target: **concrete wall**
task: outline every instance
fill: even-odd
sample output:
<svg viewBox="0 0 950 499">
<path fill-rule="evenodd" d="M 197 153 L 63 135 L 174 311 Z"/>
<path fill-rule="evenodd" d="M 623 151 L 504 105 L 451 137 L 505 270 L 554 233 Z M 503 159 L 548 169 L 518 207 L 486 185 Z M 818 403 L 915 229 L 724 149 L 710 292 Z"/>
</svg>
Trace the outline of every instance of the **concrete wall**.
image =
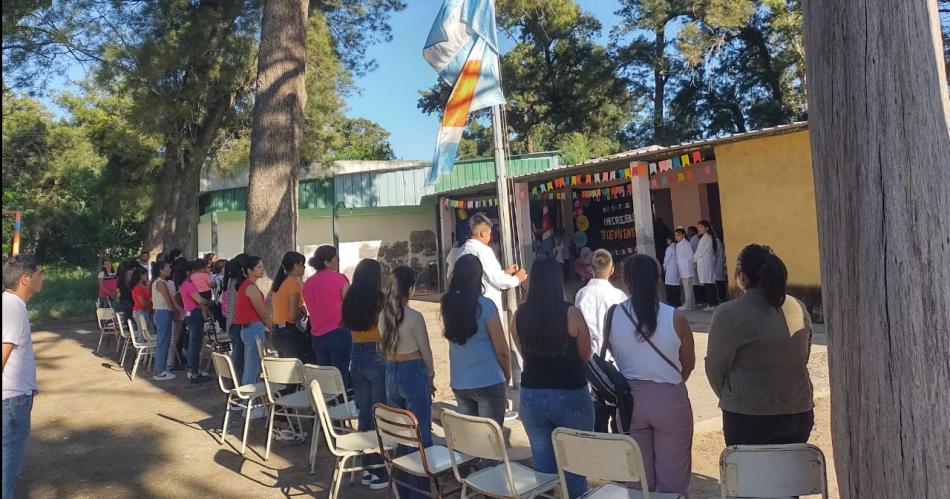
<svg viewBox="0 0 950 499">
<path fill-rule="evenodd" d="M 790 134 L 746 140 L 716 147 L 720 191 L 728 266 L 732 270 L 739 252 L 746 244 L 759 243 L 770 245 L 788 266 L 790 289 L 820 315 L 820 292 L 820 277 L 817 221 L 811 156 L 808 130 Z M 734 285 L 734 277 L 730 275 L 730 283 Z"/>
<path fill-rule="evenodd" d="M 360 258 L 374 258 L 379 260 L 387 275 L 395 266 L 408 265 L 416 269 L 421 279 L 428 281 L 429 261 L 437 259 L 435 207 L 415 209 L 400 213 L 350 213 L 342 209 L 338 221 L 341 247 L 353 250 L 351 255 L 342 255 L 341 271 L 351 271 Z M 242 251 L 244 232 L 243 212 L 229 212 L 219 214 L 218 231 L 218 255 L 223 258 L 230 258 Z M 332 243 L 332 221 L 329 216 L 312 218 L 300 217 L 298 224 L 298 250 L 309 257 L 318 245 Z M 198 230 L 199 247 L 202 252 L 211 251 L 211 215 L 203 215 Z M 349 245 L 345 243 L 362 243 L 357 245 Z"/>
</svg>

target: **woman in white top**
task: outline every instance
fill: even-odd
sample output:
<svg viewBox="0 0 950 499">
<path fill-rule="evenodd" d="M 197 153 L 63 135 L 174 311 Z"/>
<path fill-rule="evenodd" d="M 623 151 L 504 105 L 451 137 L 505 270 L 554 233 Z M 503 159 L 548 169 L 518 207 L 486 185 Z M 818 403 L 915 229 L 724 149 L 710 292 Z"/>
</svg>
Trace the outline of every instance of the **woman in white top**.
<svg viewBox="0 0 950 499">
<path fill-rule="evenodd" d="M 414 292 L 415 273 L 410 267 L 402 266 L 393 270 L 390 289 L 379 316 L 378 325 L 381 339 L 380 346 L 387 360 L 386 375 L 386 393 L 388 405 L 408 410 L 417 417 L 425 446 L 432 445 L 431 434 L 431 398 L 434 394 L 434 365 L 425 321 L 421 313 L 409 307 L 408 302 Z M 428 490 L 427 481 L 423 480 L 422 485 Z"/>
<path fill-rule="evenodd" d="M 707 305 L 705 311 L 712 311 L 718 303 L 717 291 L 715 284 L 715 265 L 717 245 L 717 238 L 708 221 L 702 219 L 697 225 L 701 238 L 693 259 L 696 263 L 699 284 L 703 286 Z"/>
<path fill-rule="evenodd" d="M 695 308 L 696 302 L 693 287 L 695 283 L 695 270 L 693 260 L 693 251 L 690 241 L 687 237 L 687 232 L 681 227 L 675 230 L 674 234 L 676 250 L 676 260 L 680 281 L 682 285 L 683 300 L 683 305 L 679 307 L 679 310 L 690 310 Z"/>
<path fill-rule="evenodd" d="M 681 300 L 681 285 L 679 267 L 677 262 L 676 247 L 675 241 L 672 237 L 668 237 L 666 241 L 667 245 L 664 256 L 663 266 L 664 274 L 664 281 L 666 293 L 666 303 L 674 307 L 680 306 Z"/>
<path fill-rule="evenodd" d="M 641 448 L 646 474 L 646 483 L 651 491 L 680 493 L 685 496 L 688 492 L 691 473 L 691 450 L 693 427 L 693 417 L 685 383 L 695 365 L 695 354 L 692 334 L 686 317 L 670 306 L 659 302 L 661 281 L 659 264 L 654 258 L 644 255 L 634 255 L 624 263 L 625 278 L 631 298 L 618 306 L 612 317 L 610 349 L 618 369 L 630 384 L 635 402 L 632 416 L 631 435 Z"/>
<path fill-rule="evenodd" d="M 179 304 L 173 299 L 176 291 L 175 283 L 171 279 L 171 266 L 168 262 L 160 261 L 155 264 L 154 270 L 156 277 L 152 284 L 152 301 L 154 312 L 153 320 L 157 337 L 157 343 L 155 357 L 155 364 L 157 373 L 152 378 L 157 381 L 175 379 L 175 375 L 167 370 L 167 360 L 170 348 L 172 336 L 172 327 L 175 315 L 181 311 Z"/>
</svg>

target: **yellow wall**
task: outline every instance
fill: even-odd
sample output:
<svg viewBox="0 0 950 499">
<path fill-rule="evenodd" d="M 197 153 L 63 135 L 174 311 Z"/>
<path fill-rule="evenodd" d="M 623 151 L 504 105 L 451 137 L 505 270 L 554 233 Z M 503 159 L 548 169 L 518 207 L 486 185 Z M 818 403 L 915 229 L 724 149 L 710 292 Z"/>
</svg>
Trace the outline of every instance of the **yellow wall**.
<svg viewBox="0 0 950 499">
<path fill-rule="evenodd" d="M 719 181 L 724 232 L 730 283 L 734 285 L 733 271 L 738 253 L 746 244 L 757 243 L 770 245 L 788 267 L 790 286 L 820 286 L 819 254 L 816 209 L 808 130 L 789 134 L 741 141 L 715 147 Z"/>
</svg>

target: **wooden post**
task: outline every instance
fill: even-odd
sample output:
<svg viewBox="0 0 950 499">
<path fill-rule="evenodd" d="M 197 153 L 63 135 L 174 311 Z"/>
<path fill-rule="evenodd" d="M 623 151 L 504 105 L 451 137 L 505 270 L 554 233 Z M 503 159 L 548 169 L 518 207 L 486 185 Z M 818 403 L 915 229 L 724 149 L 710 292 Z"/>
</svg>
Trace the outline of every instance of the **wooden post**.
<svg viewBox="0 0 950 499">
<path fill-rule="evenodd" d="M 824 314 L 827 321 L 833 440 L 839 492 L 842 498 L 891 497 L 950 497 L 950 234 L 950 108 L 936 4 L 931 0 L 805 0 L 803 25 L 807 62 L 808 104 L 820 243 Z"/>
<path fill-rule="evenodd" d="M 632 204 L 636 235 L 636 249 L 637 253 L 656 257 L 656 249 L 654 239 L 654 227 L 652 201 L 650 190 L 650 182 L 646 163 L 641 161 L 630 162 L 631 171 L 632 197 Z"/>
<path fill-rule="evenodd" d="M 533 246 L 534 233 L 530 218 L 530 202 L 529 187 L 527 183 L 523 182 L 514 182 L 514 195 L 515 217 L 517 237 L 516 239 L 520 245 L 521 264 L 530 273 L 534 259 Z"/>
</svg>

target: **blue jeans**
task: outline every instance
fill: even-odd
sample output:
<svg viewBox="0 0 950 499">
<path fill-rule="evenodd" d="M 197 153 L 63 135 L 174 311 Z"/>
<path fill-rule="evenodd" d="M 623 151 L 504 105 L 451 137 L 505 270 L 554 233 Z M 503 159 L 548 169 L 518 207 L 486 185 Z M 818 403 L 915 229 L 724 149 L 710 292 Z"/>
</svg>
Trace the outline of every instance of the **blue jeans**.
<svg viewBox="0 0 950 499">
<path fill-rule="evenodd" d="M 594 411 L 590 393 L 588 387 L 576 389 L 535 389 L 522 386 L 520 392 L 520 414 L 531 446 L 533 467 L 538 471 L 546 473 L 557 473 L 557 469 L 552 440 L 552 433 L 555 428 L 562 427 L 591 432 L 594 421 Z M 573 499 L 583 494 L 587 489 L 586 478 L 572 473 L 566 473 L 569 496 Z"/>
<path fill-rule="evenodd" d="M 237 378 L 233 380 L 236 385 L 242 384 L 244 368 L 245 354 L 245 346 L 241 336 L 241 326 L 236 324 L 232 324 L 228 331 L 229 337 L 231 341 L 231 358 Z"/>
<path fill-rule="evenodd" d="M 157 374 L 166 371 L 167 359 L 171 343 L 172 335 L 173 311 L 159 309 L 154 311 L 153 317 L 157 338 L 157 342 L 155 356 L 155 370 Z"/>
<path fill-rule="evenodd" d="M 261 362 L 260 353 L 257 347 L 258 338 L 263 346 L 265 339 L 265 331 L 264 324 L 259 321 L 255 321 L 241 326 L 241 338 L 244 344 L 244 371 L 242 377 L 241 384 L 245 385 L 259 382 L 261 370 Z"/>
<path fill-rule="evenodd" d="M 423 442 L 427 447 L 432 445 L 431 384 L 424 361 L 420 359 L 404 361 L 389 361 L 386 365 L 386 387 L 387 401 L 390 406 L 408 410 L 413 413 L 418 421 Z M 411 476 L 399 478 L 422 490 L 429 490 L 430 484 L 426 478 Z M 399 497 L 414 498 L 427 497 L 404 487 L 399 487 Z M 399 452 L 408 454 L 417 450 L 401 447 Z"/>
<path fill-rule="evenodd" d="M 197 374 L 199 369 L 200 353 L 203 346 L 204 324 L 204 320 L 201 309 L 195 309 L 187 313 L 185 321 L 188 329 L 189 338 L 188 339 L 187 362 L 189 370 L 194 374 Z"/>
<path fill-rule="evenodd" d="M 506 386 L 504 382 L 480 388 L 468 389 L 453 389 L 453 393 L 456 399 L 460 414 L 489 418 L 497 422 L 499 426 L 504 427 L 504 418 L 507 407 Z"/>
<path fill-rule="evenodd" d="M 350 373 L 354 391 L 354 396 L 358 409 L 358 432 L 375 430 L 375 423 L 373 411 L 374 403 L 386 403 L 386 367 L 383 359 L 378 351 L 378 343 L 353 343 L 351 360 Z M 382 458 L 377 454 L 363 456 L 363 465 L 382 464 Z M 386 474 L 384 469 L 380 468 L 371 471 L 378 476 Z"/>
<path fill-rule="evenodd" d="M 2 499 L 14 498 L 14 485 L 23 465 L 25 459 L 27 443 L 30 431 L 30 420 L 33 401 L 32 395 L 22 395 L 2 400 Z"/>
<path fill-rule="evenodd" d="M 318 336 L 311 336 L 311 340 L 313 351 L 317 365 L 324 366 L 332 366 L 337 368 L 340 372 L 343 378 L 345 386 L 351 387 L 350 368 L 351 354 L 353 345 L 351 332 L 343 327 L 340 327 L 328 333 Z"/>
</svg>

